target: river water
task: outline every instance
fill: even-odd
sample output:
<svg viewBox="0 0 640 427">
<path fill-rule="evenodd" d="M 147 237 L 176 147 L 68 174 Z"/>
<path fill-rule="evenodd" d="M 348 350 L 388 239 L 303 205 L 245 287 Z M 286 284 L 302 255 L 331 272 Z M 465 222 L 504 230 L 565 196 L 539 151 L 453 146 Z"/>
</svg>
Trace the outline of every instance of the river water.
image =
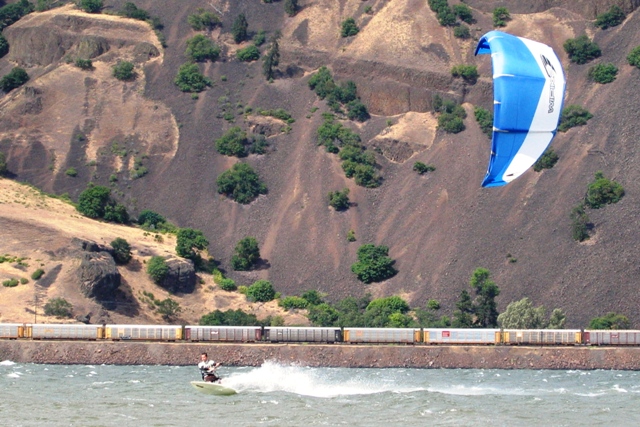
<svg viewBox="0 0 640 427">
<path fill-rule="evenodd" d="M 227 397 L 204 395 L 188 383 L 199 378 L 197 367 L 84 365 L 49 365 L 21 364 L 5 361 L 0 363 L 0 426 L 259 426 L 478 426 L 640 426 L 640 372 L 622 371 L 558 371 L 310 368 L 297 366 L 284 366 L 269 362 L 260 367 L 224 367 L 219 371 L 225 384 L 237 390 L 239 394 Z"/>
</svg>

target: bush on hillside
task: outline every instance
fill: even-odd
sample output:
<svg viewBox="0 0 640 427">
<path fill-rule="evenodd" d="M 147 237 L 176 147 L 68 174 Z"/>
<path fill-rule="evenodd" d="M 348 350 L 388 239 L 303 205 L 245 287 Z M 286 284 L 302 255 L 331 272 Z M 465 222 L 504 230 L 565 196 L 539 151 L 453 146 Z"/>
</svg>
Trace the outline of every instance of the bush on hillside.
<svg viewBox="0 0 640 427">
<path fill-rule="evenodd" d="M 230 169 L 221 174 L 217 179 L 218 193 L 222 194 L 241 204 L 246 204 L 250 203 L 262 194 L 267 194 L 267 187 L 260 179 L 257 173 L 247 163 L 237 163 Z"/>
<path fill-rule="evenodd" d="M 174 80 L 174 84 L 176 84 L 181 91 L 196 93 L 204 91 L 207 87 L 212 85 L 211 80 L 201 74 L 197 64 L 191 63 L 185 63 L 180 68 Z"/>
<path fill-rule="evenodd" d="M 469 6 L 463 3 L 458 3 L 453 6 L 453 13 L 462 21 L 468 24 L 472 24 L 475 23 L 472 12 Z"/>
<path fill-rule="evenodd" d="M 258 280 L 248 287 L 246 294 L 247 298 L 251 301 L 256 302 L 267 302 L 271 301 L 275 298 L 276 294 L 270 281 L 264 280 Z"/>
<path fill-rule="evenodd" d="M 136 75 L 134 68 L 134 64 L 128 61 L 118 61 L 118 63 L 112 67 L 112 73 L 115 78 L 122 81 L 129 81 L 135 79 Z"/>
<path fill-rule="evenodd" d="M 631 325 L 629 320 L 627 316 L 613 312 L 610 312 L 605 315 L 600 317 L 596 317 L 591 320 L 589 324 L 589 329 L 596 329 L 601 330 L 605 329 L 610 330 L 624 330 L 629 329 Z"/>
<path fill-rule="evenodd" d="M 456 26 L 454 29 L 454 37 L 462 39 L 469 39 L 471 36 L 470 30 L 468 26 L 463 24 L 462 25 Z"/>
<path fill-rule="evenodd" d="M 78 5 L 82 10 L 88 13 L 99 13 L 103 7 L 103 3 L 102 0 L 79 0 Z"/>
<path fill-rule="evenodd" d="M 585 205 L 593 209 L 597 209 L 607 204 L 613 204 L 618 202 L 625 194 L 623 187 L 617 182 L 605 178 L 602 171 L 596 172 L 594 181 L 589 184 L 585 201 Z"/>
<path fill-rule="evenodd" d="M 599 47 L 596 43 L 591 41 L 587 35 L 583 35 L 573 39 L 568 39 L 563 45 L 564 49 L 568 55 L 571 62 L 579 64 L 584 64 L 592 60 L 601 56 L 601 51 Z"/>
<path fill-rule="evenodd" d="M 159 284 L 163 282 L 169 272 L 169 268 L 164 258 L 160 256 L 153 256 L 149 261 L 147 265 L 147 273 L 154 282 L 154 283 Z"/>
<path fill-rule="evenodd" d="M 83 70 L 89 70 L 93 69 L 93 65 L 91 60 L 87 59 L 77 58 L 74 63 L 75 66 Z"/>
<path fill-rule="evenodd" d="M 638 68 L 640 68 L 640 46 L 637 46 L 631 51 L 627 57 L 627 60 L 629 64 Z"/>
<path fill-rule="evenodd" d="M 558 128 L 559 132 L 565 132 L 573 127 L 586 125 L 587 121 L 591 119 L 593 116 L 589 111 L 578 105 L 569 105 L 563 109 L 560 120 Z"/>
<path fill-rule="evenodd" d="M 126 2 L 120 12 L 120 15 L 129 18 L 144 21 L 150 19 L 150 14 L 146 10 L 138 8 L 134 3 L 130 2 Z"/>
<path fill-rule="evenodd" d="M 359 33 L 359 29 L 356 23 L 354 18 L 351 17 L 346 19 L 341 23 L 341 37 L 345 38 L 347 37 L 354 36 Z"/>
<path fill-rule="evenodd" d="M 236 53 L 236 55 L 239 60 L 245 62 L 249 62 L 257 60 L 260 58 L 260 51 L 255 45 L 251 45 L 245 48 L 239 49 Z"/>
<path fill-rule="evenodd" d="M 38 280 L 44 275 L 45 271 L 42 269 L 36 269 L 31 275 L 31 279 L 34 280 Z"/>
<path fill-rule="evenodd" d="M 279 300 L 278 305 L 282 307 L 286 310 L 301 309 L 306 309 L 309 304 L 307 300 L 301 297 L 297 296 L 288 296 Z"/>
<path fill-rule="evenodd" d="M 167 298 L 163 300 L 156 303 L 157 308 L 156 310 L 158 314 L 160 314 L 165 321 L 172 321 L 182 310 L 179 303 L 171 298 Z"/>
<path fill-rule="evenodd" d="M 231 31 L 233 38 L 236 43 L 240 43 L 247 39 L 248 33 L 248 23 L 244 14 L 239 14 L 233 22 Z"/>
<path fill-rule="evenodd" d="M 130 244 L 124 239 L 119 237 L 114 239 L 110 244 L 113 249 L 113 257 L 116 263 L 120 265 L 125 265 L 130 261 L 132 257 Z"/>
<path fill-rule="evenodd" d="M 260 259 L 260 252 L 257 240 L 253 237 L 247 237 L 240 240 L 235 247 L 235 253 L 231 260 L 232 268 L 237 271 L 249 271 Z"/>
<path fill-rule="evenodd" d="M 4 57 L 8 52 L 9 50 L 9 46 L 8 42 L 4 36 L 0 32 L 0 58 Z"/>
<path fill-rule="evenodd" d="M 219 16 L 212 12 L 199 8 L 195 14 L 188 15 L 188 22 L 192 29 L 199 31 L 207 30 L 209 31 L 213 30 L 216 26 L 221 25 L 221 20 Z"/>
<path fill-rule="evenodd" d="M 590 219 L 586 213 L 582 203 L 572 209 L 570 216 L 572 223 L 571 222 L 572 238 L 575 240 L 581 242 L 589 238 L 589 230 L 591 226 L 591 222 Z"/>
<path fill-rule="evenodd" d="M 618 68 L 614 64 L 610 63 L 604 63 L 595 65 L 589 69 L 588 75 L 589 79 L 593 81 L 601 84 L 605 84 L 613 82 L 616 78 L 618 72 Z"/>
<path fill-rule="evenodd" d="M 620 25 L 624 21 L 626 17 L 625 13 L 620 7 L 616 5 L 612 5 L 607 12 L 597 15 L 595 25 L 603 30 Z"/>
<path fill-rule="evenodd" d="M 498 7 L 493 10 L 493 23 L 495 27 L 505 27 L 511 19 L 510 13 L 506 7 Z"/>
<path fill-rule="evenodd" d="M 552 148 L 548 148 L 538 160 L 534 163 L 533 167 L 534 171 L 539 172 L 543 169 L 550 169 L 556 164 L 559 159 L 558 155 L 555 152 Z"/>
<path fill-rule="evenodd" d="M 235 310 L 227 310 L 224 312 L 216 310 L 202 316 L 199 321 L 199 325 L 206 326 L 260 326 L 261 324 L 255 315 L 246 313 L 240 309 Z"/>
<path fill-rule="evenodd" d="M 8 171 L 7 163 L 5 154 L 2 152 L 0 152 L 0 177 L 6 175 Z"/>
<path fill-rule="evenodd" d="M 398 272 L 393 267 L 395 261 L 388 257 L 388 247 L 384 246 L 376 246 L 372 244 L 364 244 L 358 249 L 357 254 L 358 261 L 351 266 L 352 272 L 356 274 L 357 278 L 365 284 L 382 281 L 394 276 Z"/>
<path fill-rule="evenodd" d="M 45 315 L 50 316 L 54 316 L 57 318 L 71 318 L 73 306 L 65 298 L 59 297 L 50 299 L 44 306 L 44 311 Z"/>
<path fill-rule="evenodd" d="M 176 252 L 178 256 L 192 260 L 197 264 L 199 260 L 199 254 L 195 251 L 200 251 L 204 250 L 208 247 L 209 243 L 202 231 L 190 228 L 182 228 L 177 232 L 176 247 Z"/>
<path fill-rule="evenodd" d="M 231 128 L 221 137 L 215 141 L 216 150 L 221 154 L 228 156 L 243 157 L 248 155 L 246 145 L 248 145 L 248 141 L 246 133 L 239 127 L 236 126 Z"/>
<path fill-rule="evenodd" d="M 340 191 L 338 190 L 334 192 L 329 192 L 328 197 L 329 201 L 329 205 L 337 211 L 341 211 L 346 210 L 350 207 L 350 201 L 348 196 L 349 192 L 349 188 L 345 188 Z"/>
<path fill-rule="evenodd" d="M 188 58 L 195 62 L 204 62 L 208 60 L 212 62 L 216 61 L 219 57 L 221 50 L 211 39 L 201 34 L 198 34 L 186 41 L 187 46 L 185 54 Z"/>
<path fill-rule="evenodd" d="M 22 68 L 18 67 L 14 67 L 11 71 L 0 79 L 0 89 L 7 93 L 25 84 L 29 79 L 27 72 Z"/>
<path fill-rule="evenodd" d="M 434 171 L 436 170 L 435 166 L 426 164 L 422 162 L 419 161 L 415 162 L 413 168 L 411 169 L 421 175 L 422 175 L 428 172 Z"/>
<path fill-rule="evenodd" d="M 477 66 L 473 65 L 459 65 L 452 67 L 451 72 L 453 77 L 460 77 L 466 82 L 471 84 L 475 84 L 477 82 L 478 76 Z"/>
</svg>

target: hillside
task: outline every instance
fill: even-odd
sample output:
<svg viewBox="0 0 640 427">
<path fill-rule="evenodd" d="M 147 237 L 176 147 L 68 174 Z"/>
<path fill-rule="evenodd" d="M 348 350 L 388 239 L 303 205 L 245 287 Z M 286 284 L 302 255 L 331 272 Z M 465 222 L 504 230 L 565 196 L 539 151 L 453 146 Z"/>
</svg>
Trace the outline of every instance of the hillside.
<svg viewBox="0 0 640 427">
<path fill-rule="evenodd" d="M 468 0 L 477 21 L 471 28 L 475 38 L 492 29 L 491 10 L 506 3 L 513 18 L 503 30 L 550 44 L 560 56 L 569 82 L 564 105 L 581 104 L 595 115 L 588 125 L 558 134 L 552 145 L 561 159 L 554 168 L 540 173 L 530 171 L 506 187 L 481 189 L 491 144 L 473 119 L 473 106 L 492 107 L 491 68 L 488 57 L 473 57 L 475 42 L 456 39 L 451 29 L 441 27 L 425 1 L 343 0 L 336 2 L 300 0 L 301 10 L 292 18 L 283 13 L 283 2 L 139 0 L 135 3 L 163 21 L 167 47 L 163 48 L 147 24 L 106 14 L 86 14 L 68 6 L 26 16 L 3 31 L 11 52 L 0 60 L 0 73 L 5 74 L 16 64 L 25 67 L 31 78 L 27 85 L 0 98 L 0 150 L 6 154 L 11 177 L 55 194 L 68 193 L 74 201 L 90 181 L 108 186 L 134 216 L 145 208 L 161 213 L 179 226 L 202 229 L 210 242 L 209 252 L 240 285 L 267 278 L 283 295 L 295 295 L 312 288 L 324 292 L 333 300 L 370 291 L 375 297 L 399 293 L 417 307 L 435 297 L 449 314 L 475 267 L 487 267 L 500 288 L 499 309 L 527 295 L 536 304 L 565 309 L 570 327 L 582 327 L 593 317 L 612 310 L 628 315 L 635 326 L 640 325 L 638 282 L 640 180 L 636 144 L 640 130 L 640 70 L 626 64 L 626 54 L 640 42 L 638 1 L 582 0 L 504 2 Z M 362 124 L 345 120 L 343 124 L 359 132 L 364 144 L 378 151 L 376 160 L 384 180 L 378 189 L 364 189 L 345 177 L 338 158 L 316 145 L 316 131 L 329 107 L 308 88 L 308 79 L 320 66 L 328 66 L 338 81 L 353 80 L 373 118 Z M 239 160 L 216 153 L 214 141 L 233 125 L 251 131 L 259 120 L 255 114 L 244 114 L 246 108 L 284 108 L 296 118 L 289 133 L 268 132 L 269 153 L 241 159 L 256 169 L 269 190 L 250 205 L 239 205 L 217 193 L 216 177 Z M 207 35 L 223 48 L 220 60 L 199 67 L 214 84 L 195 99 L 177 89 L 172 81 L 185 58 L 186 39 L 195 36 L 186 19 L 199 8 L 221 12 L 222 26 Z M 229 32 L 238 14 L 245 13 L 251 31 L 281 32 L 279 72 L 270 84 L 261 74 L 262 61 L 243 63 L 235 58 L 237 48 Z M 627 192 L 621 202 L 589 213 L 594 226 L 592 238 L 580 244 L 572 239 L 570 214 L 598 170 L 621 183 Z M 570 63 L 561 44 L 586 32 L 604 53 L 596 62 L 612 62 L 621 69 L 615 82 L 601 86 L 586 80 L 589 66 Z M 350 271 L 359 244 L 387 245 L 400 273 L 384 283 L 362 285 Z M 465 131 L 454 136 L 437 130 L 431 105 L 434 94 L 462 101 L 468 115 Z M 234 245 L 245 236 L 256 236 L 266 268 L 246 273 L 230 271 Z M 592 20 L 614 3 L 630 13 L 622 25 L 603 31 L 593 27 Z M 110 77 L 111 66 L 121 58 L 136 63 L 137 80 L 123 83 Z M 450 77 L 452 65 L 477 64 L 481 77 L 473 86 Z M 327 193 L 347 187 L 354 206 L 342 213 L 327 207 Z M 95 70 L 85 73 L 65 62 L 91 45 Z M 340 38 L 340 22 L 353 16 L 361 30 L 355 37 Z M 40 210 L 11 219 L 2 230 L 21 229 L 15 218 L 37 218 L 43 228 L 49 222 Z M 436 165 L 437 171 L 421 176 L 411 170 L 415 161 Z M 150 173 L 136 180 L 130 177 L 137 156 Z M 125 1 L 105 1 L 105 13 L 119 10 Z M 345 234 L 352 228 L 358 241 L 348 244 Z M 16 251 L 2 238 L 0 253 Z M 126 280 L 132 288 L 145 280 L 137 276 Z M 70 166 L 79 171 L 76 178 L 64 174 Z M 61 286 L 65 268 L 51 287 Z M 222 117 L 233 112 L 233 124 Z M 0 217 L 9 208 L 2 204 Z"/>
</svg>

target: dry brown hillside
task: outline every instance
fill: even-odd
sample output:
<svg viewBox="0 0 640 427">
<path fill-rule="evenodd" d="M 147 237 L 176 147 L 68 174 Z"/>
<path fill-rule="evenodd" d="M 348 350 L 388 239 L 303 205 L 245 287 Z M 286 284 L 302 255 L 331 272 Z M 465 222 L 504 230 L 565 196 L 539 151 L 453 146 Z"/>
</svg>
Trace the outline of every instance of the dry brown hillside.
<svg viewBox="0 0 640 427">
<path fill-rule="evenodd" d="M 449 315 L 475 268 L 486 267 L 501 290 L 498 309 L 527 295 L 536 304 L 565 309 L 570 327 L 586 326 L 590 318 L 613 310 L 628 315 L 635 326 L 640 326 L 639 259 L 640 154 L 636 148 L 640 130 L 640 70 L 627 65 L 626 54 L 640 43 L 640 16 L 638 0 L 528 0 L 515 2 L 468 0 L 477 22 L 470 27 L 475 39 L 492 29 L 492 9 L 497 6 L 508 6 L 513 18 L 503 30 L 553 45 L 564 65 L 568 81 L 565 105 L 580 104 L 595 115 L 587 125 L 558 135 L 552 144 L 560 159 L 555 168 L 539 173 L 531 171 L 503 188 L 480 189 L 489 156 L 490 143 L 473 118 L 473 107 L 493 105 L 490 58 L 473 56 L 475 41 L 455 39 L 452 29 L 441 27 L 425 0 L 299 0 L 301 9 L 293 18 L 285 15 L 282 2 L 211 0 L 139 0 L 134 3 L 163 20 L 166 49 L 162 47 L 146 24 L 106 14 L 88 15 L 69 7 L 28 15 L 4 31 L 11 52 L 0 60 L 0 74 L 19 64 L 32 76 L 27 85 L 0 98 L 0 151 L 5 152 L 13 178 L 76 200 L 89 182 L 112 186 L 112 193 L 135 217 L 143 208 L 157 211 L 179 226 L 203 230 L 210 242 L 209 251 L 240 285 L 267 278 L 283 295 L 295 295 L 312 288 L 327 293 L 332 300 L 368 292 L 377 297 L 400 293 L 416 307 L 435 297 Z M 366 123 L 342 122 L 359 133 L 364 144 L 375 150 L 383 183 L 378 189 L 364 189 L 345 177 L 338 158 L 316 145 L 316 131 L 328 106 L 308 89 L 308 78 L 321 66 L 329 67 L 338 81 L 353 80 L 372 117 Z M 195 36 L 186 19 L 200 7 L 221 14 L 222 26 L 207 35 L 223 49 L 219 61 L 199 65 L 214 85 L 196 98 L 177 89 L 172 81 L 185 58 L 186 39 Z M 259 120 L 245 108 L 284 108 L 296 118 L 287 134 L 268 124 L 269 153 L 240 160 L 216 153 L 214 141 L 233 125 L 251 131 Z M 579 202 L 597 170 L 622 184 L 627 193 L 621 202 L 589 213 L 593 226 L 591 239 L 579 244 L 571 238 L 570 210 Z M 263 29 L 269 37 L 280 30 L 280 64 L 274 82 L 264 80 L 261 61 L 242 63 L 234 53 L 251 42 L 235 45 L 230 33 L 233 21 L 241 13 L 246 15 L 251 35 Z M 248 162 L 267 184 L 268 193 L 247 206 L 238 204 L 217 194 L 216 177 L 238 161 Z M 387 245 L 400 273 L 386 282 L 368 285 L 358 282 L 350 269 L 360 244 Z M 462 102 L 468 114 L 465 131 L 454 136 L 437 130 L 431 106 L 435 94 Z M 257 237 L 265 264 L 260 270 L 243 273 L 230 271 L 234 245 L 245 236 Z M 587 65 L 570 64 L 562 43 L 586 33 L 602 48 L 602 57 Z M 601 86 L 586 80 L 590 65 L 612 61 L 620 70 L 615 82 Z M 593 26 L 593 19 L 615 3 L 629 14 L 622 25 L 603 31 Z M 110 68 L 119 58 L 135 61 L 138 78 L 122 84 L 110 76 Z M 476 64 L 482 77 L 472 86 L 450 76 L 452 65 Z M 353 207 L 337 213 L 327 206 L 327 193 L 347 187 Z M 65 62 L 91 46 L 95 71 L 83 72 Z M 340 23 L 349 16 L 355 19 L 361 31 L 354 37 L 340 38 Z M 420 176 L 411 170 L 415 161 L 436 165 L 436 172 Z M 131 179 L 136 157 L 150 172 L 141 178 Z M 104 13 L 118 11 L 126 1 L 106 0 Z M 358 241 L 348 244 L 345 235 L 353 229 Z M 74 179 L 64 173 L 72 165 L 79 173 Z"/>
</svg>

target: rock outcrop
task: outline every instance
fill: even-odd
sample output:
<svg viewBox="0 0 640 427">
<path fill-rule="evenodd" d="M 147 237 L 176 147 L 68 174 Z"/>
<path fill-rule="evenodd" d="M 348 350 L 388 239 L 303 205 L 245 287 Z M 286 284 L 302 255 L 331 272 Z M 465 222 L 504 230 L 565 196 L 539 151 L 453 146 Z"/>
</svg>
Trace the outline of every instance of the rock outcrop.
<svg viewBox="0 0 640 427">
<path fill-rule="evenodd" d="M 113 299 L 114 292 L 117 290 L 121 283 L 121 276 L 113 258 L 108 252 L 101 251 L 99 252 L 83 252 L 80 256 L 81 261 L 78 272 L 80 283 L 80 288 L 84 296 L 88 298 L 94 298 L 99 301 L 108 301 Z"/>
<path fill-rule="evenodd" d="M 169 269 L 169 270 L 164 280 L 159 285 L 165 289 L 173 293 L 190 293 L 194 291 L 196 282 L 195 268 L 193 262 L 189 260 L 181 258 L 170 258 L 165 261 Z"/>
</svg>

